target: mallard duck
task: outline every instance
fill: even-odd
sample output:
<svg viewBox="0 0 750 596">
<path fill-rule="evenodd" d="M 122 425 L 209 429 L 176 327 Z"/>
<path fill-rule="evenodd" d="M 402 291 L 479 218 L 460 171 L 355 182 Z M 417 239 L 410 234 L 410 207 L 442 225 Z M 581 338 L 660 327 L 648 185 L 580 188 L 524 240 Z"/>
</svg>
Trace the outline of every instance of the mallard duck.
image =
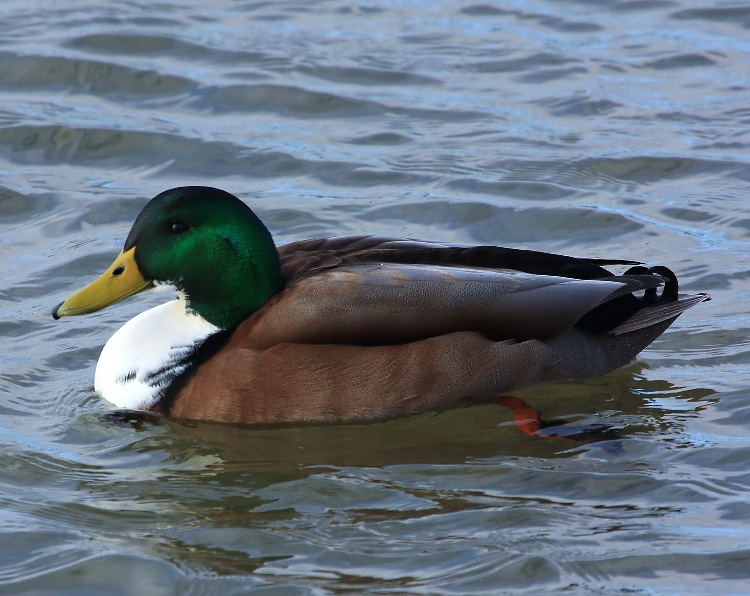
<svg viewBox="0 0 750 596">
<path fill-rule="evenodd" d="M 490 246 L 466 246 L 370 236 L 337 237 L 298 241 L 277 248 L 267 228 L 244 202 L 217 188 L 191 186 L 168 190 L 151 199 L 137 217 L 115 262 L 95 281 L 54 308 L 54 318 L 94 312 L 147 289 L 175 290 L 177 298 L 138 315 L 117 331 L 104 347 L 95 372 L 95 391 L 118 408 L 150 410 L 181 419 L 243 424 L 360 421 L 408 415 L 457 403 L 491 401 L 509 390 L 556 379 L 602 375 L 628 362 L 656 338 L 685 310 L 709 298 L 706 294 L 678 295 L 677 277 L 666 267 L 647 268 L 627 260 L 583 259 L 547 253 Z M 630 265 L 623 275 L 614 275 L 603 266 Z"/>
</svg>

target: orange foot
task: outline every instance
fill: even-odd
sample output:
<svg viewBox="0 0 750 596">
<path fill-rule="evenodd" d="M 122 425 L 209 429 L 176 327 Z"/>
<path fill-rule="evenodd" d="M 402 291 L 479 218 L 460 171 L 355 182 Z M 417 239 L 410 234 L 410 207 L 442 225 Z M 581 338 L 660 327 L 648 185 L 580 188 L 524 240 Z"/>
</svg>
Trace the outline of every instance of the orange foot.
<svg viewBox="0 0 750 596">
<path fill-rule="evenodd" d="M 563 421 L 543 421 L 540 414 L 523 400 L 512 396 L 503 396 L 497 401 L 498 405 L 504 406 L 513 410 L 515 423 L 522 432 L 530 436 L 548 439 L 571 441 L 599 441 L 619 438 L 618 431 L 609 425 L 599 425 L 584 427 L 578 427 Z"/>
</svg>

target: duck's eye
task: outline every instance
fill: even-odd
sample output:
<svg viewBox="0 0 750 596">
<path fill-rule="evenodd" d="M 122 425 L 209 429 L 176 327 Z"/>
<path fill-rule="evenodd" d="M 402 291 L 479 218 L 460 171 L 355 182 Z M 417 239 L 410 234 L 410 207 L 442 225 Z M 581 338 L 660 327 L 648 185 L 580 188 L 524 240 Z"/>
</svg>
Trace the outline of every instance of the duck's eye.
<svg viewBox="0 0 750 596">
<path fill-rule="evenodd" d="M 181 234 L 185 232 L 189 229 L 188 225 L 184 223 L 179 221 L 174 221 L 171 225 L 170 231 L 174 234 Z"/>
</svg>

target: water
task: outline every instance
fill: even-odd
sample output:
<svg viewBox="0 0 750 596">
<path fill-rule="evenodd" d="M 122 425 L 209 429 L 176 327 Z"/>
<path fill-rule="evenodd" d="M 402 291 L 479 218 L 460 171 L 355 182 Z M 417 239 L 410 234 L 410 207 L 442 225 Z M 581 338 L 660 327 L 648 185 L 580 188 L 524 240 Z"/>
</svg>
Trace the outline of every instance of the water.
<svg viewBox="0 0 750 596">
<path fill-rule="evenodd" d="M 493 594 L 504 591 L 592 593 L 746 593 L 750 571 L 750 454 L 748 370 L 750 273 L 750 108 L 750 4 L 659 1 L 589 2 L 529 0 L 498 3 L 412 2 L 65 2 L 7 0 L 0 5 L 0 333 L 0 592 L 9 594 L 372 593 L 407 594 Z M 107 410 L 92 388 L 94 366 L 103 343 L 123 321 L 164 298 L 143 296 L 89 317 L 53 322 L 51 307 L 107 267 L 148 197 L 183 183 L 218 185 L 248 200 L 281 243 L 307 237 L 366 232 L 437 240 L 499 244 L 598 257 L 630 258 L 674 267 L 687 291 L 709 291 L 714 299 L 688 312 L 634 363 L 603 378 L 550 384 L 516 392 L 549 418 L 615 425 L 622 438 L 598 443 L 541 440 L 520 434 L 506 409 L 488 404 L 370 425 L 252 430 L 172 422 L 119 425 L 102 416 Z"/>
</svg>

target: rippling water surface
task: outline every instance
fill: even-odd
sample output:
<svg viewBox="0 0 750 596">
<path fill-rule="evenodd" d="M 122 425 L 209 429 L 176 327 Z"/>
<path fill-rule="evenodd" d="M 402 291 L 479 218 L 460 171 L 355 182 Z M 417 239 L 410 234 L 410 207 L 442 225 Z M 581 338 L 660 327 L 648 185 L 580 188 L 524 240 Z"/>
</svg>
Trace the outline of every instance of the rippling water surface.
<svg viewBox="0 0 750 596">
<path fill-rule="evenodd" d="M 750 403 L 749 381 L 750 207 L 750 4 L 649 0 L 594 2 L 528 0 L 491 3 L 451 2 L 52 2 L 5 0 L 0 9 L 0 593 L 70 594 L 311 593 L 490 594 L 506 591 L 593 593 L 744 593 L 750 576 Z M 93 370 L 100 348 L 119 324 L 164 297 L 142 297 L 90 317 L 53 322 L 51 307 L 109 265 L 145 200 L 169 186 L 208 183 L 239 194 L 266 221 L 279 243 L 306 237 L 366 232 L 471 243 L 495 243 L 585 256 L 626 258 L 668 264 L 680 275 L 685 290 L 711 292 L 713 299 L 686 314 L 634 363 L 603 378 L 547 384 L 516 393 L 551 418 L 615 425 L 622 437 L 596 443 L 539 440 L 520 434 L 507 410 L 490 404 L 368 425 L 252 430 L 170 422 L 123 427 L 102 416 L 108 408 L 92 391 Z"/>
</svg>

